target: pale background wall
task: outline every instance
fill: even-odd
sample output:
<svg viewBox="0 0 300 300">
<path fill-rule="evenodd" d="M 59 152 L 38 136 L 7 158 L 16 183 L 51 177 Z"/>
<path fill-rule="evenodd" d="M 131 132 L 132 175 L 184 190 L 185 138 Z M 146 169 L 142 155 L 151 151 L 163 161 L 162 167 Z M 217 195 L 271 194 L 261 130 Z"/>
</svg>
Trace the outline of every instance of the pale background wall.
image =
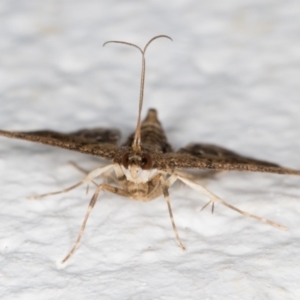
<svg viewBox="0 0 300 300">
<path fill-rule="evenodd" d="M 300 106 L 299 102 L 300 54 L 300 3 L 296 1 L 113 1 L 79 0 L 17 1 L 8 0 L 0 2 L 0 104 L 0 128 L 10 130 L 50 129 L 64 131 L 100 126 L 121 128 L 124 139 L 133 129 L 136 122 L 140 65 L 140 54 L 133 49 L 112 45 L 102 48 L 104 42 L 113 38 L 143 45 L 156 34 L 169 34 L 175 41 L 159 40 L 152 44 L 147 56 L 148 66 L 144 112 L 150 107 L 156 108 L 171 142 L 176 149 L 192 141 L 216 143 L 246 155 L 269 160 L 300 169 Z M 171 189 L 171 199 L 178 229 L 188 250 L 184 254 L 176 244 L 165 203 L 161 198 L 149 203 L 137 203 L 109 194 L 101 195 L 89 221 L 82 243 L 72 259 L 63 267 L 59 263 L 69 250 L 76 237 L 90 198 L 80 188 L 68 194 L 33 202 L 26 200 L 26 196 L 62 188 L 80 180 L 82 175 L 67 164 L 70 159 L 91 170 L 103 162 L 93 157 L 35 144 L 0 138 L 0 299 L 253 299 L 300 299 L 300 201 L 299 178 L 288 176 L 231 173 L 207 182 L 207 187 L 231 203 L 245 210 L 264 216 L 288 227 L 290 231 L 284 232 L 244 217 L 218 205 L 213 216 L 208 210 L 199 212 L 206 199 L 180 184 Z"/>
</svg>

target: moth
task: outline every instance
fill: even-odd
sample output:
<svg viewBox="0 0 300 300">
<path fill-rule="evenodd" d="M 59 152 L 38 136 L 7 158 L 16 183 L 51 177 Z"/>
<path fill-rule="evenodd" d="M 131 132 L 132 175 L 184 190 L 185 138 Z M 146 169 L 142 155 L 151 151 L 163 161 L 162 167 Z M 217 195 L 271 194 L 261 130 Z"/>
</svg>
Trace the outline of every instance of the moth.
<svg viewBox="0 0 300 300">
<path fill-rule="evenodd" d="M 105 191 L 134 200 L 148 202 L 162 195 L 166 202 L 171 222 L 176 239 L 180 247 L 185 251 L 185 247 L 179 236 L 175 223 L 170 202 L 169 189 L 176 181 L 180 181 L 196 191 L 208 196 L 209 201 L 203 208 L 212 203 L 212 211 L 215 204 L 219 203 L 241 214 L 261 221 L 285 231 L 285 227 L 274 222 L 238 209 L 211 192 L 196 181 L 193 175 L 188 173 L 188 169 L 210 170 L 215 172 L 220 171 L 263 172 L 281 174 L 300 175 L 300 171 L 282 167 L 276 164 L 243 156 L 221 147 L 209 144 L 197 143 L 190 144 L 174 152 L 167 139 L 155 109 L 150 109 L 142 122 L 141 116 L 143 101 L 146 63 L 145 54 L 148 47 L 153 41 L 159 38 L 165 38 L 172 40 L 169 36 L 159 35 L 150 39 L 143 49 L 134 44 L 121 41 L 109 41 L 104 44 L 115 43 L 123 44 L 134 47 L 140 51 L 142 56 L 142 66 L 138 115 L 136 129 L 122 146 L 118 144 L 120 135 L 117 130 L 101 128 L 79 130 L 72 133 L 63 133 L 45 130 L 28 132 L 17 132 L 0 130 L 0 136 L 25 140 L 63 148 L 101 157 L 110 162 L 106 165 L 87 173 L 81 181 L 63 190 L 33 197 L 34 199 L 67 192 L 81 185 L 86 184 L 87 188 L 92 184 L 96 185 L 95 191 L 91 199 L 77 238 L 73 246 L 62 262 L 66 262 L 75 252 L 83 236 L 87 221 L 101 191 Z M 107 176 L 113 180 L 108 183 L 97 184 L 94 179 Z"/>
</svg>

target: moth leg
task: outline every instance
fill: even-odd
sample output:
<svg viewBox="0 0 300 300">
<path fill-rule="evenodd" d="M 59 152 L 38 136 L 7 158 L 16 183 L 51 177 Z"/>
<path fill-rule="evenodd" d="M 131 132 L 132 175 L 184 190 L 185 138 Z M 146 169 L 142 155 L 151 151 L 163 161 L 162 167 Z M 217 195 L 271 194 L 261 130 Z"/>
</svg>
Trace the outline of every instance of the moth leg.
<svg viewBox="0 0 300 300">
<path fill-rule="evenodd" d="M 168 207 L 169 215 L 171 220 L 174 233 L 175 233 L 176 239 L 181 249 L 185 251 L 186 249 L 180 238 L 174 219 L 173 215 L 170 200 L 169 193 L 168 189 L 170 184 L 171 185 L 173 183 L 172 180 L 167 181 L 167 184 L 165 183 L 163 179 L 161 179 L 162 191 L 163 195 Z M 172 178 L 173 180 L 172 176 L 168 179 Z M 176 178 L 175 179 L 176 181 Z"/>
<path fill-rule="evenodd" d="M 101 176 L 101 174 L 113 168 L 113 164 L 112 164 L 99 168 L 98 168 L 88 173 L 84 179 L 73 185 L 69 187 L 59 191 L 52 192 L 39 195 L 33 196 L 28 197 L 28 199 L 33 200 L 42 198 L 47 196 L 54 195 L 55 195 L 68 192 L 72 190 L 85 183 L 87 183 L 87 190 L 88 192 L 88 187 L 91 182 L 97 185 L 93 180 L 94 179 L 100 176 Z"/>
<path fill-rule="evenodd" d="M 211 211 L 213 215 L 214 209 L 214 205 L 216 203 L 211 200 L 205 204 L 201 209 L 201 211 L 205 209 L 208 205 L 212 203 L 212 210 Z"/>
<path fill-rule="evenodd" d="M 204 206 L 204 208 L 211 202 L 214 203 L 220 202 L 220 203 L 229 208 L 245 216 L 253 218 L 268 224 L 282 230 L 287 230 L 287 228 L 286 227 L 272 221 L 264 218 L 244 211 L 237 208 L 226 202 L 211 192 L 207 189 L 196 183 L 190 180 L 183 177 L 177 175 L 177 178 L 189 186 L 193 189 L 201 193 L 203 193 L 210 198 L 210 202 L 209 203 Z"/>
<path fill-rule="evenodd" d="M 81 167 L 76 163 L 72 161 L 67 162 L 73 167 L 80 172 L 84 174 L 88 174 L 90 172 L 85 169 Z"/>
<path fill-rule="evenodd" d="M 89 172 L 89 171 L 81 167 L 76 163 L 72 161 L 69 161 L 68 163 L 77 170 L 84 174 L 88 174 Z M 117 184 L 120 183 L 117 181 L 119 180 L 114 177 L 110 175 L 107 175 L 104 173 L 99 176 L 102 178 L 108 179 L 108 180 Z M 91 183 L 94 183 L 97 187 L 98 185 L 98 184 L 94 182 Z M 108 183 L 110 182 L 105 182 Z"/>
<path fill-rule="evenodd" d="M 62 263 L 64 263 L 73 255 L 79 244 L 82 238 L 86 225 L 88 219 L 90 214 L 96 203 L 99 194 L 101 190 L 105 190 L 118 195 L 126 197 L 130 197 L 130 195 L 126 191 L 116 187 L 105 184 L 100 184 L 97 188 L 92 198 L 91 199 L 86 213 L 77 238 L 73 246 L 67 255 L 62 261 Z"/>
<path fill-rule="evenodd" d="M 77 170 L 81 172 L 82 173 L 87 175 L 90 172 L 88 171 L 85 169 L 84 169 L 74 162 L 73 161 L 69 161 L 69 164 Z M 89 185 L 87 185 L 86 192 L 87 195 L 89 190 Z M 93 181 L 92 182 L 93 184 L 97 186 L 99 185 Z"/>
<path fill-rule="evenodd" d="M 34 200 L 38 199 L 52 195 L 58 195 L 56 194 L 66 193 L 72 190 L 73 189 L 77 188 L 79 186 L 85 182 L 81 181 L 65 189 L 59 191 L 51 192 L 43 194 L 32 196 L 28 196 L 27 199 L 30 200 Z"/>
<path fill-rule="evenodd" d="M 170 175 L 170 173 L 164 172 L 158 174 L 149 182 L 151 187 L 150 189 L 150 193 L 148 194 L 146 199 L 143 201 L 147 202 L 155 199 L 161 195 L 163 194 L 162 186 L 166 186 L 168 189 L 177 179 L 177 177 L 173 175 L 171 175 L 166 181 L 162 176 L 162 174 L 166 175 Z"/>
<path fill-rule="evenodd" d="M 152 191 L 147 195 L 147 199 L 144 201 L 150 201 L 156 198 L 162 194 L 163 194 L 168 207 L 169 214 L 172 224 L 173 229 L 176 237 L 176 239 L 180 247 L 185 251 L 186 249 L 183 243 L 180 238 L 174 219 L 171 206 L 168 188 L 177 180 L 177 177 L 172 175 L 166 180 L 165 181 L 161 174 L 159 174 L 153 178 L 151 183 L 152 185 Z M 163 174 L 167 174 L 169 173 L 165 173 Z"/>
</svg>

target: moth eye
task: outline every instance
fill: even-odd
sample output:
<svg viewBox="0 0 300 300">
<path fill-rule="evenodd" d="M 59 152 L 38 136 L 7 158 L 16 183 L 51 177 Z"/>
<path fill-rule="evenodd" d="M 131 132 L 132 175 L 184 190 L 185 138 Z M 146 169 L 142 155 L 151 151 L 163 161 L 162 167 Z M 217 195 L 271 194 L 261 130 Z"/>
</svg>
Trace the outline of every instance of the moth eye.
<svg viewBox="0 0 300 300">
<path fill-rule="evenodd" d="M 122 158 L 122 165 L 127 169 L 128 169 L 129 159 L 129 153 L 125 153 Z"/>
<path fill-rule="evenodd" d="M 151 169 L 152 165 L 152 159 L 150 155 L 148 154 L 143 154 L 141 162 L 141 167 L 143 170 L 147 170 Z"/>
</svg>

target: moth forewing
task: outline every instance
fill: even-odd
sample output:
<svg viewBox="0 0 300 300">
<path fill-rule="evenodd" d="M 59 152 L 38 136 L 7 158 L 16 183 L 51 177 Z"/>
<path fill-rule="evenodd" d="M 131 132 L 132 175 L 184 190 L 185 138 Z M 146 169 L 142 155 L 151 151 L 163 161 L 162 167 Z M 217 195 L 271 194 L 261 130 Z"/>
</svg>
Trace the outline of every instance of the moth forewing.
<svg viewBox="0 0 300 300">
<path fill-rule="evenodd" d="M 81 130 L 67 134 L 45 130 L 30 132 L 14 132 L 0 130 L 0 135 L 6 137 L 26 140 L 98 156 L 111 161 L 106 165 L 87 173 L 75 164 L 76 168 L 85 173 L 84 179 L 66 189 L 31 197 L 35 199 L 67 192 L 83 184 L 87 184 L 87 189 L 92 184 L 96 186 L 95 191 L 91 199 L 77 238 L 72 248 L 62 262 L 66 262 L 73 254 L 81 241 L 87 221 L 101 191 L 107 191 L 114 194 L 140 201 L 150 201 L 162 195 L 167 204 L 172 226 L 179 246 L 185 251 L 185 247 L 180 238 L 175 224 L 170 201 L 169 188 L 178 180 L 198 192 L 207 196 L 210 200 L 203 208 L 212 203 L 212 210 L 214 205 L 219 203 L 245 216 L 251 217 L 281 229 L 287 228 L 274 222 L 241 210 L 226 202 L 195 181 L 196 176 L 187 173 L 185 169 L 193 169 L 208 170 L 210 175 L 220 171 L 234 171 L 263 172 L 279 174 L 300 175 L 300 171 L 282 167 L 276 164 L 242 156 L 234 152 L 218 146 L 207 144 L 190 144 L 176 152 L 172 150 L 159 120 L 155 109 L 150 109 L 145 119 L 141 122 L 146 66 L 145 53 L 152 40 L 163 37 L 171 40 L 169 36 L 161 35 L 151 39 L 143 49 L 133 44 L 120 41 L 110 41 L 103 44 L 116 43 L 132 46 L 139 50 L 142 55 L 142 66 L 139 105 L 136 129 L 122 146 L 118 145 L 120 135 L 118 130 L 99 128 Z M 108 176 L 110 182 L 99 184 L 94 180 Z"/>
</svg>

